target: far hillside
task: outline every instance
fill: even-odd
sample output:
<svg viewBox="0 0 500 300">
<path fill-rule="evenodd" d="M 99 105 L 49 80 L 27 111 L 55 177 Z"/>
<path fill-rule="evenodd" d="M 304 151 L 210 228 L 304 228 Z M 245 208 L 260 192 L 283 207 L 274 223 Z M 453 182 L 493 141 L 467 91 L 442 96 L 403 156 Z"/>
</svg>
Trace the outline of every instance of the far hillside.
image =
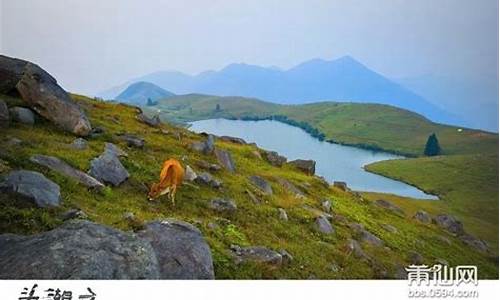
<svg viewBox="0 0 500 300">
<path fill-rule="evenodd" d="M 121 93 L 115 99 L 125 103 L 143 106 L 144 105 L 152 105 L 158 100 L 174 96 L 176 95 L 152 83 L 142 81 L 130 85 Z"/>
</svg>

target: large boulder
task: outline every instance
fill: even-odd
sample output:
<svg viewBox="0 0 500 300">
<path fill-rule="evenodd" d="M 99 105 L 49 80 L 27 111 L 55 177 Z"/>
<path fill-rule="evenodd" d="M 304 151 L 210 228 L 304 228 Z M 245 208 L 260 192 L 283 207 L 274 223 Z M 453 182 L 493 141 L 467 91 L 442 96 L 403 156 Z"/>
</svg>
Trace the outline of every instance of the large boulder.
<svg viewBox="0 0 500 300">
<path fill-rule="evenodd" d="M 71 178 L 75 180 L 81 184 L 87 187 L 95 189 L 100 189 L 105 186 L 100 182 L 91 176 L 83 172 L 72 167 L 65 162 L 55 157 L 43 155 L 35 155 L 30 158 L 30 161 L 48 168 L 57 172 L 63 175 Z"/>
<path fill-rule="evenodd" d="M 10 234 L 0 234 L 0 278 L 5 279 L 140 279 L 160 279 L 160 270 L 158 260 L 151 244 L 147 241 L 140 239 L 133 235 L 87 221 L 79 220 L 72 220 L 53 230 L 32 236 L 22 236 Z"/>
<path fill-rule="evenodd" d="M 159 266 L 160 278 L 165 279 L 214 279 L 214 274 L 213 263 L 210 249 L 199 230 L 191 224 L 173 219 L 169 219 L 162 221 L 157 221 L 147 224 L 145 230 L 139 232 L 138 236 L 150 243 L 156 255 Z"/>
<path fill-rule="evenodd" d="M 145 114 L 141 112 L 141 113 L 137 115 L 137 119 L 142 122 L 152 127 L 158 127 L 161 123 L 161 121 L 158 115 L 156 115 L 152 117 L 150 117 Z"/>
<path fill-rule="evenodd" d="M 60 193 L 60 187 L 40 173 L 32 171 L 22 170 L 9 172 L 1 183 L 0 181 L 0 191 L 9 193 L 20 199 L 34 204 L 39 207 L 55 207 L 59 206 L 61 198 Z"/>
<path fill-rule="evenodd" d="M 215 147 L 215 139 L 213 135 L 208 135 L 205 141 L 197 142 L 192 143 L 190 146 L 191 149 L 195 151 L 200 152 L 206 155 L 210 154 L 214 151 Z"/>
<path fill-rule="evenodd" d="M 4 127 L 9 125 L 10 121 L 10 115 L 9 110 L 6 104 L 3 100 L 0 99 L 0 127 Z"/>
<path fill-rule="evenodd" d="M 273 151 L 265 151 L 264 154 L 264 156 L 268 162 L 272 165 L 277 167 L 281 167 L 287 160 L 287 158 L 278 154 L 277 152 Z"/>
<path fill-rule="evenodd" d="M 16 106 L 9 109 L 9 113 L 13 121 L 25 124 L 32 125 L 35 123 L 35 117 L 34 113 L 30 109 Z"/>
<path fill-rule="evenodd" d="M 438 226 L 454 234 L 459 235 L 460 235 L 465 233 L 462 222 L 458 221 L 454 216 L 443 214 L 441 214 L 436 216 L 433 220 Z"/>
<path fill-rule="evenodd" d="M 27 104 L 40 115 L 67 131 L 68 131 L 80 136 L 85 136 L 89 134 L 92 128 L 88 119 L 81 109 L 59 85 L 53 77 L 37 65 L 29 62 L 0 55 L 0 93 L 11 93 L 16 90 Z"/>
<path fill-rule="evenodd" d="M 215 148 L 214 152 L 218 161 L 223 167 L 223 168 L 232 173 L 236 171 L 235 165 L 231 155 L 229 152 L 221 149 Z"/>
<path fill-rule="evenodd" d="M 299 159 L 288 162 L 287 163 L 295 167 L 301 171 L 309 175 L 314 175 L 315 173 L 315 168 L 316 162 L 313 160 L 308 160 Z"/>
<path fill-rule="evenodd" d="M 89 172 L 90 175 L 101 182 L 115 186 L 119 185 L 126 180 L 129 176 L 128 172 L 121 163 L 117 156 L 112 153 L 108 151 L 104 151 L 100 156 L 92 160 Z"/>
<path fill-rule="evenodd" d="M 266 195 L 272 195 L 273 193 L 272 187 L 268 181 L 259 176 L 254 175 L 249 177 L 250 182 Z"/>
</svg>

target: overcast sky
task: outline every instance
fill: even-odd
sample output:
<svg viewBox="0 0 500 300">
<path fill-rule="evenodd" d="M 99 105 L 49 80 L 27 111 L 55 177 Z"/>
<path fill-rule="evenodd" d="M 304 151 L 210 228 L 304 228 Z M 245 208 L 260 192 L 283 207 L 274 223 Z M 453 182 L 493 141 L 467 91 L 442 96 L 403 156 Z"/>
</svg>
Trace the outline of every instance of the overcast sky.
<svg viewBox="0 0 500 300">
<path fill-rule="evenodd" d="M 391 78 L 411 77 L 429 74 L 498 81 L 498 0 L 346 0 L 342 1 L 298 0 L 233 1 L 227 0 L 175 0 L 165 1 L 105 0 L 1 0 L 1 53 L 33 61 L 53 74 L 68 91 L 93 94 L 138 76 L 158 70 L 178 70 L 192 74 L 209 69 L 219 69 L 230 63 L 237 62 L 287 68 L 311 58 L 333 59 L 345 55 L 351 55 L 373 69 Z"/>
</svg>

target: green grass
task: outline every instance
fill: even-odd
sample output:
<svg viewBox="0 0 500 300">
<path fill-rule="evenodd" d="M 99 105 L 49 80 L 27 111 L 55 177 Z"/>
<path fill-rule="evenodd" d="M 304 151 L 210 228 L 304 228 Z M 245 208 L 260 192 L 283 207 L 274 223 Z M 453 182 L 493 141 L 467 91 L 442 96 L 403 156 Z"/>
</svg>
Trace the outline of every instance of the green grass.
<svg viewBox="0 0 500 300">
<path fill-rule="evenodd" d="M 15 123 L 0 132 L 1 147 L 0 158 L 5 166 L 1 170 L 22 168 L 39 171 L 61 186 L 62 206 L 55 209 L 39 209 L 20 205 L 5 195 L 0 195 L 0 231 L 27 234 L 48 230 L 62 223 L 61 214 L 69 208 L 81 208 L 93 221 L 124 230 L 138 230 L 144 222 L 169 217 L 180 219 L 195 224 L 203 233 L 213 253 L 216 277 L 220 279 L 291 278 L 376 278 L 381 276 L 384 268 L 391 277 L 396 267 L 408 265 L 407 256 L 409 251 L 418 250 L 430 264 L 440 257 L 452 264 L 477 264 L 481 278 L 498 278 L 498 262 L 487 254 L 478 252 L 433 225 L 422 225 L 409 218 L 395 215 L 354 194 L 325 186 L 318 178 L 301 173 L 289 166 L 278 168 L 256 158 L 252 152 L 259 149 L 252 145 L 238 145 L 217 140 L 216 146 L 229 151 L 235 161 L 237 172 L 233 174 L 222 170 L 212 174 L 223 182 L 223 188 L 219 191 L 201 185 L 198 189 L 188 185 L 182 185 L 178 191 L 175 209 L 166 198 L 155 202 L 146 201 L 147 186 L 157 179 L 163 161 L 171 157 L 181 159 L 199 172 L 196 162 L 202 160 L 215 163 L 216 158 L 188 150 L 191 142 L 202 140 L 200 136 L 184 129 L 167 124 L 161 126 L 172 134 L 166 134 L 140 123 L 135 117 L 136 109 L 125 105 L 101 102 L 74 95 L 74 99 L 82 105 L 94 126 L 100 126 L 106 131 L 103 135 L 89 139 L 89 148 L 79 152 L 68 147 L 75 137 L 42 120 L 32 127 Z M 129 158 L 120 159 L 131 175 L 128 181 L 117 187 L 109 187 L 100 193 L 92 192 L 73 181 L 30 162 L 29 157 L 35 154 L 44 154 L 59 157 L 75 167 L 85 171 L 89 168 L 90 160 L 102 153 L 106 141 L 112 141 L 128 152 Z M 346 253 L 346 241 L 355 235 L 347 225 L 339 221 L 333 223 L 337 233 L 323 236 L 314 230 L 315 213 L 305 209 L 304 204 L 318 209 L 324 198 L 333 202 L 333 213 L 344 216 L 349 222 L 359 222 L 382 239 L 387 247 L 376 248 L 363 244 L 363 250 L 376 261 L 375 267 Z M 265 246 L 275 250 L 286 249 L 295 258 L 290 265 L 276 268 L 250 263 L 236 266 L 229 253 L 230 244 Z M 239 207 L 234 215 L 217 213 L 208 208 L 209 201 L 216 197 L 232 198 Z M 121 141 L 114 138 L 115 134 L 124 131 L 142 136 L 146 141 L 145 149 L 129 148 Z M 248 181 L 250 175 L 258 175 L 270 181 L 274 190 L 274 195 L 260 195 Z M 302 189 L 307 197 L 299 200 L 287 193 L 276 181 L 275 177 L 283 177 Z M 245 192 L 248 188 L 262 199 L 261 204 L 254 204 Z M 278 207 L 287 209 L 289 221 L 281 221 L 278 216 Z M 390 224 L 399 229 L 397 234 L 384 231 L 381 224 Z M 23 140 L 20 146 L 9 145 L 3 142 L 13 137 Z M 127 212 L 133 212 L 138 221 L 128 222 L 122 215 Z M 451 241 L 451 246 L 439 242 L 439 236 L 447 236 Z M 9 104 L 20 103 L 18 99 L 7 98 Z M 339 271 L 332 270 L 331 264 L 339 265 Z M 212 230 L 208 223 L 219 224 Z M 180 141 L 174 133 L 182 133 Z"/>
</svg>

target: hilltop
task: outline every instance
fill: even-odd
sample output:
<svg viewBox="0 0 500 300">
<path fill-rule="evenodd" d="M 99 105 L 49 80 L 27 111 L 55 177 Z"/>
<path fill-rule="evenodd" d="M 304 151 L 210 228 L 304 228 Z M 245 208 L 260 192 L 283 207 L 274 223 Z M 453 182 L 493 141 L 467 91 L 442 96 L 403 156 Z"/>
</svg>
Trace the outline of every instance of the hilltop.
<svg viewBox="0 0 500 300">
<path fill-rule="evenodd" d="M 140 81 L 142 82 L 137 82 L 130 85 L 122 92 L 115 99 L 125 103 L 142 106 L 147 105 L 149 99 L 154 102 L 160 99 L 163 99 L 174 96 L 176 95 L 156 85 L 149 82 Z"/>
</svg>

